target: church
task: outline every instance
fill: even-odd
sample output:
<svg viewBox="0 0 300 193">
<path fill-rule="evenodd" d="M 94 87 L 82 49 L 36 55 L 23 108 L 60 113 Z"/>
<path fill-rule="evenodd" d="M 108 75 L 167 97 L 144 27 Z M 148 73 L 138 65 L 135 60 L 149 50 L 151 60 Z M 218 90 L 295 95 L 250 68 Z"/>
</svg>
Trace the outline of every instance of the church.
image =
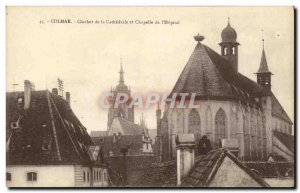
<svg viewBox="0 0 300 193">
<path fill-rule="evenodd" d="M 287 137 L 294 138 L 292 130 L 293 123 L 273 93 L 271 86 L 272 73 L 268 66 L 263 40 L 261 60 L 256 73 L 257 78 L 256 82 L 239 73 L 238 52 L 240 43 L 237 40 L 237 32 L 231 25 L 228 18 L 228 25 L 221 31 L 220 54 L 216 52 L 203 43 L 204 37 L 198 34 L 193 38 L 197 41 L 196 46 L 169 96 L 170 97 L 174 93 L 196 93 L 196 101 L 200 104 L 198 108 L 169 108 L 168 103 L 163 113 L 159 107 L 156 111 L 157 125 L 157 144 L 158 154 L 161 161 L 166 161 L 176 159 L 176 141 L 175 139 L 178 134 L 189 133 L 193 133 L 197 142 L 204 136 L 208 138 L 213 149 L 219 148 L 222 140 L 227 140 L 236 142 L 238 149 L 238 158 L 244 161 L 265 161 L 269 155 L 276 155 L 281 157 L 285 160 L 294 161 L 294 155 L 293 144 L 282 139 Z"/>
</svg>

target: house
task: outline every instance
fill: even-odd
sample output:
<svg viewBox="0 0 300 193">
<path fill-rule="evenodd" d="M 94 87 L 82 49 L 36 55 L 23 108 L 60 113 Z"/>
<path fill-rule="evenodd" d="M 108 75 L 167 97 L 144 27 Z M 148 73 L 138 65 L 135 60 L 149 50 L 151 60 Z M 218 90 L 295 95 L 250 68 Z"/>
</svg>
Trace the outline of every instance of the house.
<svg viewBox="0 0 300 193">
<path fill-rule="evenodd" d="M 236 146 L 234 149 L 231 142 L 224 139 L 222 143 L 223 147 L 218 149 L 214 149 L 205 154 L 199 155 L 195 157 L 195 139 L 193 134 L 180 134 L 176 137 L 177 151 L 177 159 L 169 161 L 153 164 L 144 172 L 142 176 L 135 185 L 139 187 L 269 187 L 269 185 L 258 175 L 249 168 L 244 165 L 236 156 L 237 155 Z"/>
<path fill-rule="evenodd" d="M 67 100 L 58 94 L 58 89 L 53 89 L 51 94 L 48 90 L 34 91 L 34 84 L 27 80 L 24 83 L 24 92 L 10 92 L 6 93 L 7 110 L 6 123 L 6 182 L 8 187 L 80 187 L 107 186 L 113 183 L 108 174 L 113 172 L 108 169 L 107 162 L 104 158 L 101 146 L 95 146 L 88 134 L 85 127 L 82 125 L 70 107 L 70 93 L 67 94 Z"/>
</svg>

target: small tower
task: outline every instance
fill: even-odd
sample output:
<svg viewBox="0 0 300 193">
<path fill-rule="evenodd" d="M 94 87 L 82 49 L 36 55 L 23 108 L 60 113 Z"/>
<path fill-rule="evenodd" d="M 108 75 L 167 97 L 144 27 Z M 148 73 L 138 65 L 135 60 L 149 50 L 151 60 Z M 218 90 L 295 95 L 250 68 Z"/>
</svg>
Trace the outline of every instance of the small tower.
<svg viewBox="0 0 300 193">
<path fill-rule="evenodd" d="M 221 33 L 222 42 L 218 44 L 221 46 L 221 55 L 228 60 L 231 64 L 233 68 L 237 73 L 238 71 L 238 47 L 240 44 L 236 41 L 237 39 L 237 34 L 234 28 L 231 27 L 229 17 L 228 19 L 228 23 L 226 27 L 226 28 L 223 29 Z"/>
<path fill-rule="evenodd" d="M 264 47 L 264 40 L 262 37 L 262 46 L 263 46 L 261 59 L 260 66 L 256 74 L 257 76 L 257 83 L 270 90 L 271 88 L 271 77 L 272 73 L 269 70 L 266 58 Z"/>
</svg>

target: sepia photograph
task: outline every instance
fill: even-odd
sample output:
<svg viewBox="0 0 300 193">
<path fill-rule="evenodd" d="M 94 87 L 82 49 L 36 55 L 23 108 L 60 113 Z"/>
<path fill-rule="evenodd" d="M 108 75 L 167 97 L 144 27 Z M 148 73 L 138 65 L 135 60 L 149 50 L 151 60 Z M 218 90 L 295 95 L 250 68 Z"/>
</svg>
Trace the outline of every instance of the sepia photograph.
<svg viewBox="0 0 300 193">
<path fill-rule="evenodd" d="M 125 188 L 266 188 L 270 189 L 281 188 L 296 188 L 295 104 L 295 8 L 291 6 L 222 7 L 180 6 L 113 6 L 6 6 L 6 134 L 6 184 L 7 188 Z"/>
</svg>

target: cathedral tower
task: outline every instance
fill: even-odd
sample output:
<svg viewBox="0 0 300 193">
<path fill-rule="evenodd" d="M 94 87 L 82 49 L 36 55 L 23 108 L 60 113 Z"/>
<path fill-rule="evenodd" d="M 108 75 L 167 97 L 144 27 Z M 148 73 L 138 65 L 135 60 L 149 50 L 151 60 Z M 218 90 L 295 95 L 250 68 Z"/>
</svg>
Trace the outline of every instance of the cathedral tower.
<svg viewBox="0 0 300 193">
<path fill-rule="evenodd" d="M 230 22 L 228 17 L 228 23 L 226 27 L 226 28 L 223 29 L 221 33 L 222 42 L 218 44 L 221 46 L 221 55 L 228 60 L 231 64 L 233 68 L 237 73 L 238 71 L 238 47 L 240 44 L 236 41 L 237 39 L 237 34 L 234 28 L 231 27 Z"/>
<path fill-rule="evenodd" d="M 116 87 L 116 88 L 111 90 L 111 92 L 113 96 L 109 98 L 109 102 L 110 106 L 108 113 L 108 121 L 107 125 L 109 129 L 115 117 L 119 117 L 127 120 L 131 122 L 134 122 L 134 106 L 131 108 L 129 108 L 129 105 L 132 99 L 131 94 L 130 87 L 129 89 L 127 85 L 125 85 L 124 76 L 124 72 L 122 64 L 122 58 L 121 61 L 121 65 L 119 73 L 119 83 Z M 128 94 L 128 99 L 127 103 L 123 103 L 118 105 L 119 106 L 115 108 L 116 97 L 118 93 Z"/>
</svg>

